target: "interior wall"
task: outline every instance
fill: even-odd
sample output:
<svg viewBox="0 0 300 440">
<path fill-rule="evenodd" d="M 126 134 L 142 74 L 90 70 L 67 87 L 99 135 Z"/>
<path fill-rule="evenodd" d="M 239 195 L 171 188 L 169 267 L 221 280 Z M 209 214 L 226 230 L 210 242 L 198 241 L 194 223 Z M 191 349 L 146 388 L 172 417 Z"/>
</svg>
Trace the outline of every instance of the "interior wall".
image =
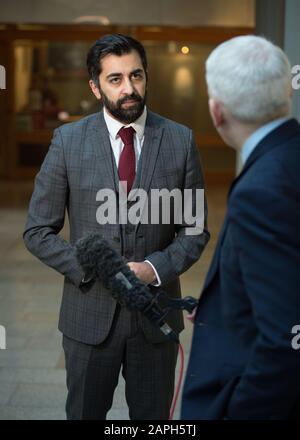
<svg viewBox="0 0 300 440">
<path fill-rule="evenodd" d="M 80 20 L 87 21 L 97 21 L 107 24 L 180 25 L 185 26 L 201 25 L 210 26 L 255 26 L 255 0 L 151 0 L 50 0 L 0 0 L 0 22 L 47 23 L 68 23 Z"/>
</svg>

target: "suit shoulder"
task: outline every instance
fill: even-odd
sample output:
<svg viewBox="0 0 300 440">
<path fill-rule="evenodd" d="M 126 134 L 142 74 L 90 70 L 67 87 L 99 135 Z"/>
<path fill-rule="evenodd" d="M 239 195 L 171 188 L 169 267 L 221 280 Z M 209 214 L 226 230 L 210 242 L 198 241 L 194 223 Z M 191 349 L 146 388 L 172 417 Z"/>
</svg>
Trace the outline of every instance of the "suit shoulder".
<svg viewBox="0 0 300 440">
<path fill-rule="evenodd" d="M 152 115 L 150 116 L 155 119 L 156 124 L 158 124 L 163 127 L 166 128 L 171 131 L 175 131 L 180 132 L 187 135 L 190 135 L 192 129 L 188 127 L 173 120 L 167 118 L 155 113 L 151 112 L 148 112 Z"/>
<path fill-rule="evenodd" d="M 271 156 L 276 160 L 280 161 L 281 163 L 285 163 L 292 167 L 294 166 L 299 167 L 300 153 L 300 136 L 296 136 L 287 142 L 277 147 L 271 152 Z"/>
<path fill-rule="evenodd" d="M 281 185 L 285 182 L 290 182 L 293 175 L 296 179 L 298 188 L 300 188 L 300 135 L 290 140 L 275 147 L 269 152 L 264 155 L 254 164 L 253 171 L 257 174 L 267 177 L 270 181 Z"/>
<path fill-rule="evenodd" d="M 89 115 L 77 121 L 68 123 L 61 125 L 58 129 L 62 135 L 62 136 L 71 134 L 75 132 L 85 131 L 86 130 L 88 126 L 92 125 L 96 122 L 99 117 L 99 113 L 95 113 L 90 115 Z"/>
</svg>

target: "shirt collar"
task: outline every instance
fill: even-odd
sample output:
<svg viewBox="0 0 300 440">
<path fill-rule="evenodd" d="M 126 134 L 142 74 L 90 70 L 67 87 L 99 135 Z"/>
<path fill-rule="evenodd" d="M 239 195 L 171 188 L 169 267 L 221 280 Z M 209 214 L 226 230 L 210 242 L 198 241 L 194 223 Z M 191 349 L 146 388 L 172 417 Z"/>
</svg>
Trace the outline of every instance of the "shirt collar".
<svg viewBox="0 0 300 440">
<path fill-rule="evenodd" d="M 134 129 L 140 141 L 141 141 L 144 135 L 145 125 L 146 124 L 147 112 L 146 106 L 145 105 L 142 115 L 136 120 L 132 123 L 125 125 L 119 121 L 115 119 L 110 115 L 108 113 L 105 107 L 103 107 L 103 112 L 105 121 L 109 132 L 112 138 L 113 139 L 115 139 L 119 136 L 118 133 L 121 128 L 125 126 L 126 127 L 132 126 Z"/>
<path fill-rule="evenodd" d="M 258 129 L 254 132 L 248 137 L 243 145 L 241 152 L 241 155 L 243 166 L 253 151 L 263 138 L 264 138 L 272 131 L 281 125 L 285 122 L 291 118 L 289 117 L 285 117 L 283 118 L 279 118 L 265 124 Z"/>
</svg>

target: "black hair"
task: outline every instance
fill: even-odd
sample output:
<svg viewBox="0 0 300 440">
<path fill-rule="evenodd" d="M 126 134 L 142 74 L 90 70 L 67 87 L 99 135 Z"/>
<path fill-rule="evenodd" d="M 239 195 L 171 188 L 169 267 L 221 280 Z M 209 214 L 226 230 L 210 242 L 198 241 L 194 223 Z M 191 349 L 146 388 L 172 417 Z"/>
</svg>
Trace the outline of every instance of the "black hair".
<svg viewBox="0 0 300 440">
<path fill-rule="evenodd" d="M 99 87 L 99 81 L 98 79 L 101 72 L 101 61 L 106 55 L 110 54 L 114 54 L 118 56 L 132 52 L 133 50 L 137 51 L 141 59 L 142 64 L 147 78 L 147 61 L 145 49 L 141 43 L 133 38 L 132 37 L 120 34 L 109 34 L 97 40 L 91 47 L 87 55 L 87 67 L 90 78 Z"/>
</svg>

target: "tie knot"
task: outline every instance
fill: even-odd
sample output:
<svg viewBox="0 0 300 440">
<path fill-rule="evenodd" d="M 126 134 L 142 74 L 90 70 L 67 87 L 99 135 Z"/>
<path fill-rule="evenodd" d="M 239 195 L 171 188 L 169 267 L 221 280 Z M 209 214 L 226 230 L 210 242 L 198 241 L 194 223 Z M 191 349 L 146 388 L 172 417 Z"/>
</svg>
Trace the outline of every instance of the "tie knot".
<svg viewBox="0 0 300 440">
<path fill-rule="evenodd" d="M 118 133 L 122 140 L 125 146 L 126 145 L 133 145 L 133 138 L 135 131 L 133 127 L 131 126 L 127 127 L 122 127 L 119 131 Z"/>
</svg>

